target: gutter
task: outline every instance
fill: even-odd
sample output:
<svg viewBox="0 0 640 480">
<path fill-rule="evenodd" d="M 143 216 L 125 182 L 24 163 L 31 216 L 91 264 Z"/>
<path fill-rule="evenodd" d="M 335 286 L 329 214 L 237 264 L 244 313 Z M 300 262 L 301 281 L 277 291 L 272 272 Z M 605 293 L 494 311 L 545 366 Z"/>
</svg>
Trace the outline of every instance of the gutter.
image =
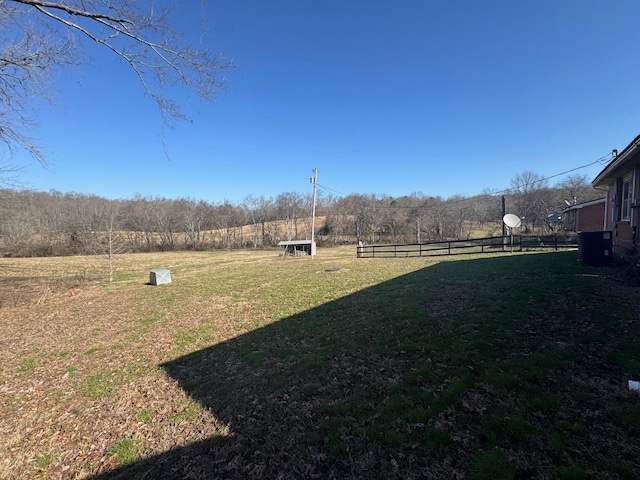
<svg viewBox="0 0 640 480">
<path fill-rule="evenodd" d="M 600 183 L 607 178 L 608 174 L 615 170 L 627 161 L 626 160 L 635 154 L 636 150 L 638 150 L 640 146 L 640 135 L 638 135 L 621 153 L 616 155 L 614 159 L 603 169 L 591 183 L 594 188 Z"/>
</svg>

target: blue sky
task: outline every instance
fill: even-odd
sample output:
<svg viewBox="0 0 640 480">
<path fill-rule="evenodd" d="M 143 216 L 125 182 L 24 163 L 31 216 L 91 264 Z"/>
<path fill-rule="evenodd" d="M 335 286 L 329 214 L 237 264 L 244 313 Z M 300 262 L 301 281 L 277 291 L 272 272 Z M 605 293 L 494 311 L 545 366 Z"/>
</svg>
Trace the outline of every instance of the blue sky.
<svg viewBox="0 0 640 480">
<path fill-rule="evenodd" d="M 187 28 L 195 44 L 226 53 L 239 67 L 227 77 L 231 88 L 218 96 L 215 103 L 201 103 L 190 92 L 174 90 L 190 119 L 165 133 L 169 158 L 165 157 L 159 113 L 126 66 L 106 53 L 90 47 L 93 63 L 63 72 L 55 79 L 58 107 L 33 103 L 39 128 L 34 132 L 52 163 L 47 170 L 20 154 L 14 159 L 28 166 L 20 176 L 25 188 L 94 194 L 110 198 L 132 198 L 135 194 L 239 203 L 248 195 L 274 197 L 283 192 L 310 193 L 312 168 L 318 168 L 318 183 L 342 194 L 369 193 L 399 196 L 415 192 L 446 197 L 507 189 L 515 176 L 527 170 L 549 177 L 593 162 L 616 149 L 622 150 L 640 131 L 640 31 L 637 27 L 640 5 L 636 0 L 538 0 L 530 3 L 507 0 L 393 0 L 383 1 L 231 0 L 183 1 L 174 17 L 180 28 Z M 593 179 L 604 165 L 598 164 L 572 172 Z"/>
</svg>

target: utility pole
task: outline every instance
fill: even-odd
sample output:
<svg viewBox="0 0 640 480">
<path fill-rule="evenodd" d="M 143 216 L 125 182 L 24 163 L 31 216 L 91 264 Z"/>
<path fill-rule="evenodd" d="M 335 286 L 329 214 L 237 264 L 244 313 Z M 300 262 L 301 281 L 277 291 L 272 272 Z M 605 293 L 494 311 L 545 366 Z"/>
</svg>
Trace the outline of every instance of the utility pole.
<svg viewBox="0 0 640 480">
<path fill-rule="evenodd" d="M 316 195 L 317 173 L 317 167 L 313 171 L 313 175 L 310 179 L 310 181 L 313 185 L 313 189 L 312 212 L 311 235 L 311 255 L 315 254 L 314 244 L 315 242 L 315 221 L 316 199 Z"/>
<path fill-rule="evenodd" d="M 503 219 L 506 214 L 506 200 L 504 195 L 502 195 L 502 217 Z M 502 235 L 503 237 L 507 235 L 506 226 L 504 223 L 504 221 L 502 221 Z"/>
</svg>

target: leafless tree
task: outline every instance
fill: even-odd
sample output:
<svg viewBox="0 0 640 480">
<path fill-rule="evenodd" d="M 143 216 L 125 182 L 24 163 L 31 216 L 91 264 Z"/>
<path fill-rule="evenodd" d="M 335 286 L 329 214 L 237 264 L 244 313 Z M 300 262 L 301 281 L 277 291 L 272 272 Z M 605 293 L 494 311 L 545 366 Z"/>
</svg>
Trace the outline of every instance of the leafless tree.
<svg viewBox="0 0 640 480">
<path fill-rule="evenodd" d="M 515 176 L 511 181 L 511 192 L 510 197 L 512 201 L 515 211 L 511 211 L 508 205 L 508 213 L 515 213 L 521 217 L 524 231 L 534 232 L 538 228 L 544 227 L 550 210 L 548 194 L 549 194 L 548 181 L 541 175 L 531 171 L 525 171 Z"/>
<path fill-rule="evenodd" d="M 353 194 L 344 198 L 345 208 L 351 212 L 351 216 L 355 229 L 355 237 L 359 240 L 372 244 L 378 242 L 381 230 L 382 212 L 379 196 L 371 194 L 365 195 Z"/>
<path fill-rule="evenodd" d="M 318 235 L 322 238 L 337 244 L 348 243 L 352 238 L 355 238 L 355 234 L 352 230 L 353 224 L 352 216 L 345 212 L 344 204 L 338 203 L 329 209 L 325 219 L 323 227 L 318 229 Z"/>
<path fill-rule="evenodd" d="M 503 218 L 501 203 L 502 197 L 494 194 L 490 190 L 486 190 L 481 194 L 473 198 L 476 206 L 476 218 L 479 228 L 483 229 L 484 227 L 498 231 L 502 228 L 502 216 Z"/>
<path fill-rule="evenodd" d="M 446 231 L 447 219 L 446 204 L 441 197 L 429 197 L 424 200 L 421 228 L 424 234 L 422 237 L 422 241 L 441 241 L 446 239 Z"/>
<path fill-rule="evenodd" d="M 557 188 L 557 194 L 561 197 L 557 203 L 561 206 L 565 206 L 565 200 L 570 203 L 578 203 L 596 199 L 604 196 L 604 193 L 593 188 L 586 175 L 576 174 L 568 176 L 558 183 Z"/>
<path fill-rule="evenodd" d="M 127 242 L 122 230 L 122 218 L 121 211 L 122 203 L 119 201 L 106 201 L 101 204 L 95 212 L 95 217 L 94 222 L 96 229 L 92 234 L 93 243 L 92 244 L 93 253 L 102 254 L 107 257 L 108 265 L 108 279 L 110 283 L 114 280 L 116 268 L 116 260 L 117 256 L 128 251 L 128 247 Z"/>
<path fill-rule="evenodd" d="M 465 227 L 469 226 L 474 215 L 474 205 L 472 201 L 466 197 L 461 195 L 455 195 L 447 199 L 445 218 L 445 236 L 448 238 L 460 239 L 469 238 L 469 234 L 465 234 Z"/>
<path fill-rule="evenodd" d="M 30 207 L 29 197 L 9 189 L 4 189 L 0 191 L 0 244 L 1 246 L 0 255 L 8 254 L 13 255 L 17 255 L 23 252 L 23 247 L 30 237 L 36 232 L 36 228 L 33 215 L 34 213 Z"/>
<path fill-rule="evenodd" d="M 214 211 L 215 216 L 213 220 L 213 225 L 217 230 L 217 236 L 219 240 L 219 244 L 225 249 L 229 250 L 235 247 L 240 247 L 242 244 L 242 223 L 239 218 L 241 216 L 237 208 L 229 201 L 226 200 L 222 203 L 215 206 Z"/>
<path fill-rule="evenodd" d="M 34 96 L 53 103 L 54 98 L 50 82 L 51 74 L 61 68 L 82 63 L 81 47 L 86 44 L 96 44 L 104 48 L 106 53 L 122 60 L 137 76 L 142 88 L 157 105 L 164 125 L 185 116 L 177 103 L 166 95 L 166 87 L 179 84 L 196 93 L 200 99 L 209 100 L 225 87 L 225 73 L 234 66 L 221 54 L 193 47 L 184 35 L 177 30 L 172 22 L 172 7 L 190 8 L 171 1 L 105 0 L 0 0 L 0 139 L 11 153 L 17 148 L 28 151 L 37 161 L 44 162 L 46 158 L 34 140 L 24 132 L 30 131 L 32 117 L 29 112 Z"/>
<path fill-rule="evenodd" d="M 270 213 L 273 209 L 273 199 L 267 199 L 263 196 L 257 197 L 250 195 L 244 198 L 243 203 L 247 218 L 250 219 L 252 227 L 252 245 L 254 249 L 261 248 L 264 246 L 265 232 L 265 224 L 270 218 Z"/>
<path fill-rule="evenodd" d="M 310 208 L 305 210 L 304 206 L 305 204 L 304 197 L 300 194 L 296 192 L 285 192 L 278 195 L 275 200 L 275 207 L 278 217 L 285 222 L 285 226 L 287 231 L 287 240 L 298 239 L 298 231 L 300 219 L 306 216 L 310 216 Z"/>
<path fill-rule="evenodd" d="M 150 197 L 143 197 L 139 195 L 135 195 L 133 199 L 128 200 L 121 208 L 121 213 L 124 220 L 123 226 L 129 237 L 130 246 L 136 250 L 141 251 L 151 251 L 155 249 L 156 245 L 155 224 L 153 210 L 154 199 Z"/>
<path fill-rule="evenodd" d="M 381 231 L 385 235 L 386 240 L 396 244 L 401 243 L 404 231 L 408 213 L 407 206 L 406 197 L 396 198 L 385 196 L 380 201 L 382 207 L 380 211 L 381 215 L 380 221 L 381 225 Z"/>
<path fill-rule="evenodd" d="M 191 199 L 180 198 L 174 201 L 174 209 L 179 218 L 179 223 L 184 230 L 185 240 L 185 248 L 188 250 L 197 250 L 201 249 L 204 236 L 204 231 L 207 227 L 206 218 L 209 207 L 203 200 L 198 201 Z"/>
</svg>

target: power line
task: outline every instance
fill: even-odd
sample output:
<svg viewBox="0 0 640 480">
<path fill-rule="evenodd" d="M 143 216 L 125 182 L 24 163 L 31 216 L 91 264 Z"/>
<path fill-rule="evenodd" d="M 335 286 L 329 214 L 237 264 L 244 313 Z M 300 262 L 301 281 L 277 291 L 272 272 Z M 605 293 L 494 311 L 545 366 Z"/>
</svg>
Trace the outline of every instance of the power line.
<svg viewBox="0 0 640 480">
<path fill-rule="evenodd" d="M 609 154 L 605 155 L 590 163 L 556 174 L 540 179 L 536 180 L 532 182 L 519 185 L 500 191 L 494 193 L 491 195 L 499 195 L 507 193 L 513 190 L 517 190 L 519 188 L 531 186 L 551 179 L 560 176 L 594 165 L 598 163 L 602 164 L 606 159 L 607 163 L 610 159 L 606 158 L 613 154 Z"/>
<path fill-rule="evenodd" d="M 342 197 L 348 196 L 348 194 L 345 194 L 336 190 L 334 190 L 332 189 L 319 184 L 317 184 L 317 187 L 323 190 L 329 192 L 327 193 L 335 194 Z"/>
<path fill-rule="evenodd" d="M 563 172 L 530 182 L 514 186 L 503 190 L 485 194 L 480 194 L 455 200 L 448 200 L 444 202 L 450 205 L 484 197 L 490 197 L 507 194 L 518 189 L 535 185 L 566 174 L 597 164 L 607 164 L 612 158 L 613 152 L 602 156 L 595 160 L 587 164 L 573 168 Z M 317 186 L 323 190 L 340 197 L 345 197 L 349 195 L 318 184 Z M 415 206 L 377 206 L 381 208 L 410 209 L 425 205 L 417 205 Z"/>
</svg>

